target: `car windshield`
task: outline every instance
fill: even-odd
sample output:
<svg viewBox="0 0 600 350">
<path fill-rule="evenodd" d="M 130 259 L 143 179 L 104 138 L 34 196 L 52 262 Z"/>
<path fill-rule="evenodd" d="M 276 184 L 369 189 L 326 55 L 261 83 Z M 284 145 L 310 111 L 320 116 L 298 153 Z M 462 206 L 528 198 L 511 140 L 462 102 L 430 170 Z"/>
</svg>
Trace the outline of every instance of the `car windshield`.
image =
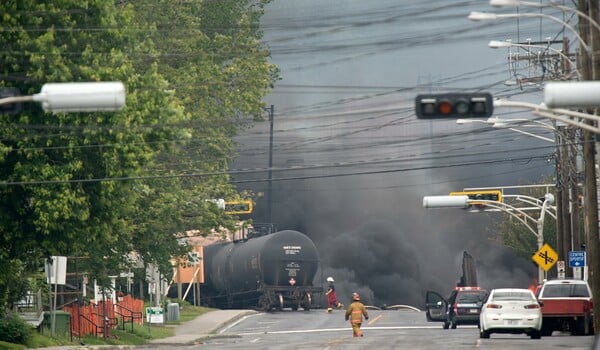
<svg viewBox="0 0 600 350">
<path fill-rule="evenodd" d="M 493 300 L 497 301 L 504 300 L 523 300 L 525 301 L 530 300 L 534 300 L 529 292 L 521 291 L 498 291 L 500 292 L 495 292 L 493 296 Z"/>
<path fill-rule="evenodd" d="M 481 302 L 486 294 L 483 292 L 475 292 L 473 293 L 460 293 L 457 298 L 457 302 L 460 303 L 474 303 Z"/>
<path fill-rule="evenodd" d="M 545 286 L 541 297 L 589 297 L 589 293 L 586 285 L 582 284 L 550 284 Z"/>
</svg>

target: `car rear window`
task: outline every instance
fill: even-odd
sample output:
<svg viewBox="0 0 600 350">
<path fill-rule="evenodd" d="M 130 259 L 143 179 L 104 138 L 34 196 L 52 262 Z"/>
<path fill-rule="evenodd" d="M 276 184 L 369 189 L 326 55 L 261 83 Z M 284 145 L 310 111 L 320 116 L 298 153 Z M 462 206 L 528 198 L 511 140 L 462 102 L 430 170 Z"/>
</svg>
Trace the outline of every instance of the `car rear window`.
<svg viewBox="0 0 600 350">
<path fill-rule="evenodd" d="M 504 291 L 500 292 L 495 292 L 493 295 L 493 300 L 521 300 L 525 301 L 529 300 L 533 300 L 533 298 L 531 294 L 527 292 L 517 291 Z"/>
<path fill-rule="evenodd" d="M 482 291 L 478 292 L 461 292 L 457 297 L 457 302 L 462 303 L 474 303 L 481 302 L 485 298 L 486 292 Z"/>
<path fill-rule="evenodd" d="M 589 293 L 586 285 L 582 284 L 550 284 L 545 286 L 544 286 L 541 297 L 589 297 Z"/>
</svg>

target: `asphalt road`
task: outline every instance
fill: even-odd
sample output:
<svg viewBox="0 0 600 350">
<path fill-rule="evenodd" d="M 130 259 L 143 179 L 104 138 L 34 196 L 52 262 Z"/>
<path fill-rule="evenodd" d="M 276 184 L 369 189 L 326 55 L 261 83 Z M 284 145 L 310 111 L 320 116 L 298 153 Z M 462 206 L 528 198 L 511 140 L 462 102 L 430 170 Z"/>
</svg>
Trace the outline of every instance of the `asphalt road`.
<svg viewBox="0 0 600 350">
<path fill-rule="evenodd" d="M 320 349 L 446 349 L 450 350 L 475 349 L 535 349 L 544 350 L 559 349 L 590 350 L 595 339 L 591 336 L 571 336 L 567 333 L 556 332 L 550 337 L 544 337 L 540 340 L 533 340 L 524 335 L 492 334 L 491 339 L 480 339 L 477 327 L 467 326 L 444 330 L 440 323 L 427 322 L 424 312 L 404 311 L 388 311 L 370 310 L 370 319 L 363 326 L 364 338 L 353 338 L 349 324 L 344 319 L 342 311 L 337 310 L 328 315 L 324 310 L 298 311 L 296 312 L 286 310 L 275 313 L 262 313 L 246 317 L 222 330 L 218 334 L 195 345 L 152 347 L 162 349 L 237 349 L 244 350 Z"/>
</svg>

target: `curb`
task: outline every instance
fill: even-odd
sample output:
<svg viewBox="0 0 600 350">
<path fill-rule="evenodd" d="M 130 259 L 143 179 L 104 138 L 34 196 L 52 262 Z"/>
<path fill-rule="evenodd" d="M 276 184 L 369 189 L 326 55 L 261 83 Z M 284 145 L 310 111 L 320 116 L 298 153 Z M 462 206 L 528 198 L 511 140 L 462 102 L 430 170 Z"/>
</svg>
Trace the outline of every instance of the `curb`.
<svg viewBox="0 0 600 350">
<path fill-rule="evenodd" d="M 260 313 L 254 310 L 247 310 L 237 314 L 237 315 L 223 322 L 215 327 L 214 329 L 210 330 L 208 335 L 211 336 L 218 335 L 214 333 L 220 333 L 218 332 L 229 326 L 243 318 L 248 316 L 257 314 Z"/>
<path fill-rule="evenodd" d="M 214 327 L 201 334 L 193 335 L 193 339 L 185 341 L 168 340 L 180 337 L 188 337 L 191 335 L 177 335 L 172 337 L 160 339 L 155 339 L 146 345 L 196 345 L 207 339 L 213 338 L 221 336 L 218 332 L 223 329 L 230 325 L 247 316 L 258 314 L 258 312 L 253 310 L 245 310 L 222 322 L 218 324 Z"/>
</svg>

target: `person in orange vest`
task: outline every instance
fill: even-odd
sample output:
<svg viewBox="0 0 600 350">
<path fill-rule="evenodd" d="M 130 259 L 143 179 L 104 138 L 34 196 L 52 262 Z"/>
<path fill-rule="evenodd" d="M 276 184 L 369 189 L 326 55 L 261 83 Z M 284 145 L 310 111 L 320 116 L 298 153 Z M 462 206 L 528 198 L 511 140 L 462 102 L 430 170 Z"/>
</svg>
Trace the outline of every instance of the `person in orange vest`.
<svg viewBox="0 0 600 350">
<path fill-rule="evenodd" d="M 326 293 L 327 297 L 328 305 L 327 312 L 330 313 L 332 312 L 334 306 L 338 308 L 338 309 L 342 309 L 343 305 L 337 298 L 334 285 L 334 280 L 331 276 L 327 278 L 328 285 L 328 289 Z"/>
<path fill-rule="evenodd" d="M 368 320 L 369 318 L 367 311 L 364 305 L 361 303 L 359 293 L 353 293 L 352 298 L 352 302 L 346 311 L 345 316 L 346 321 L 350 320 L 353 332 L 353 337 L 362 337 L 361 327 L 364 315 L 365 320 Z"/>
</svg>

